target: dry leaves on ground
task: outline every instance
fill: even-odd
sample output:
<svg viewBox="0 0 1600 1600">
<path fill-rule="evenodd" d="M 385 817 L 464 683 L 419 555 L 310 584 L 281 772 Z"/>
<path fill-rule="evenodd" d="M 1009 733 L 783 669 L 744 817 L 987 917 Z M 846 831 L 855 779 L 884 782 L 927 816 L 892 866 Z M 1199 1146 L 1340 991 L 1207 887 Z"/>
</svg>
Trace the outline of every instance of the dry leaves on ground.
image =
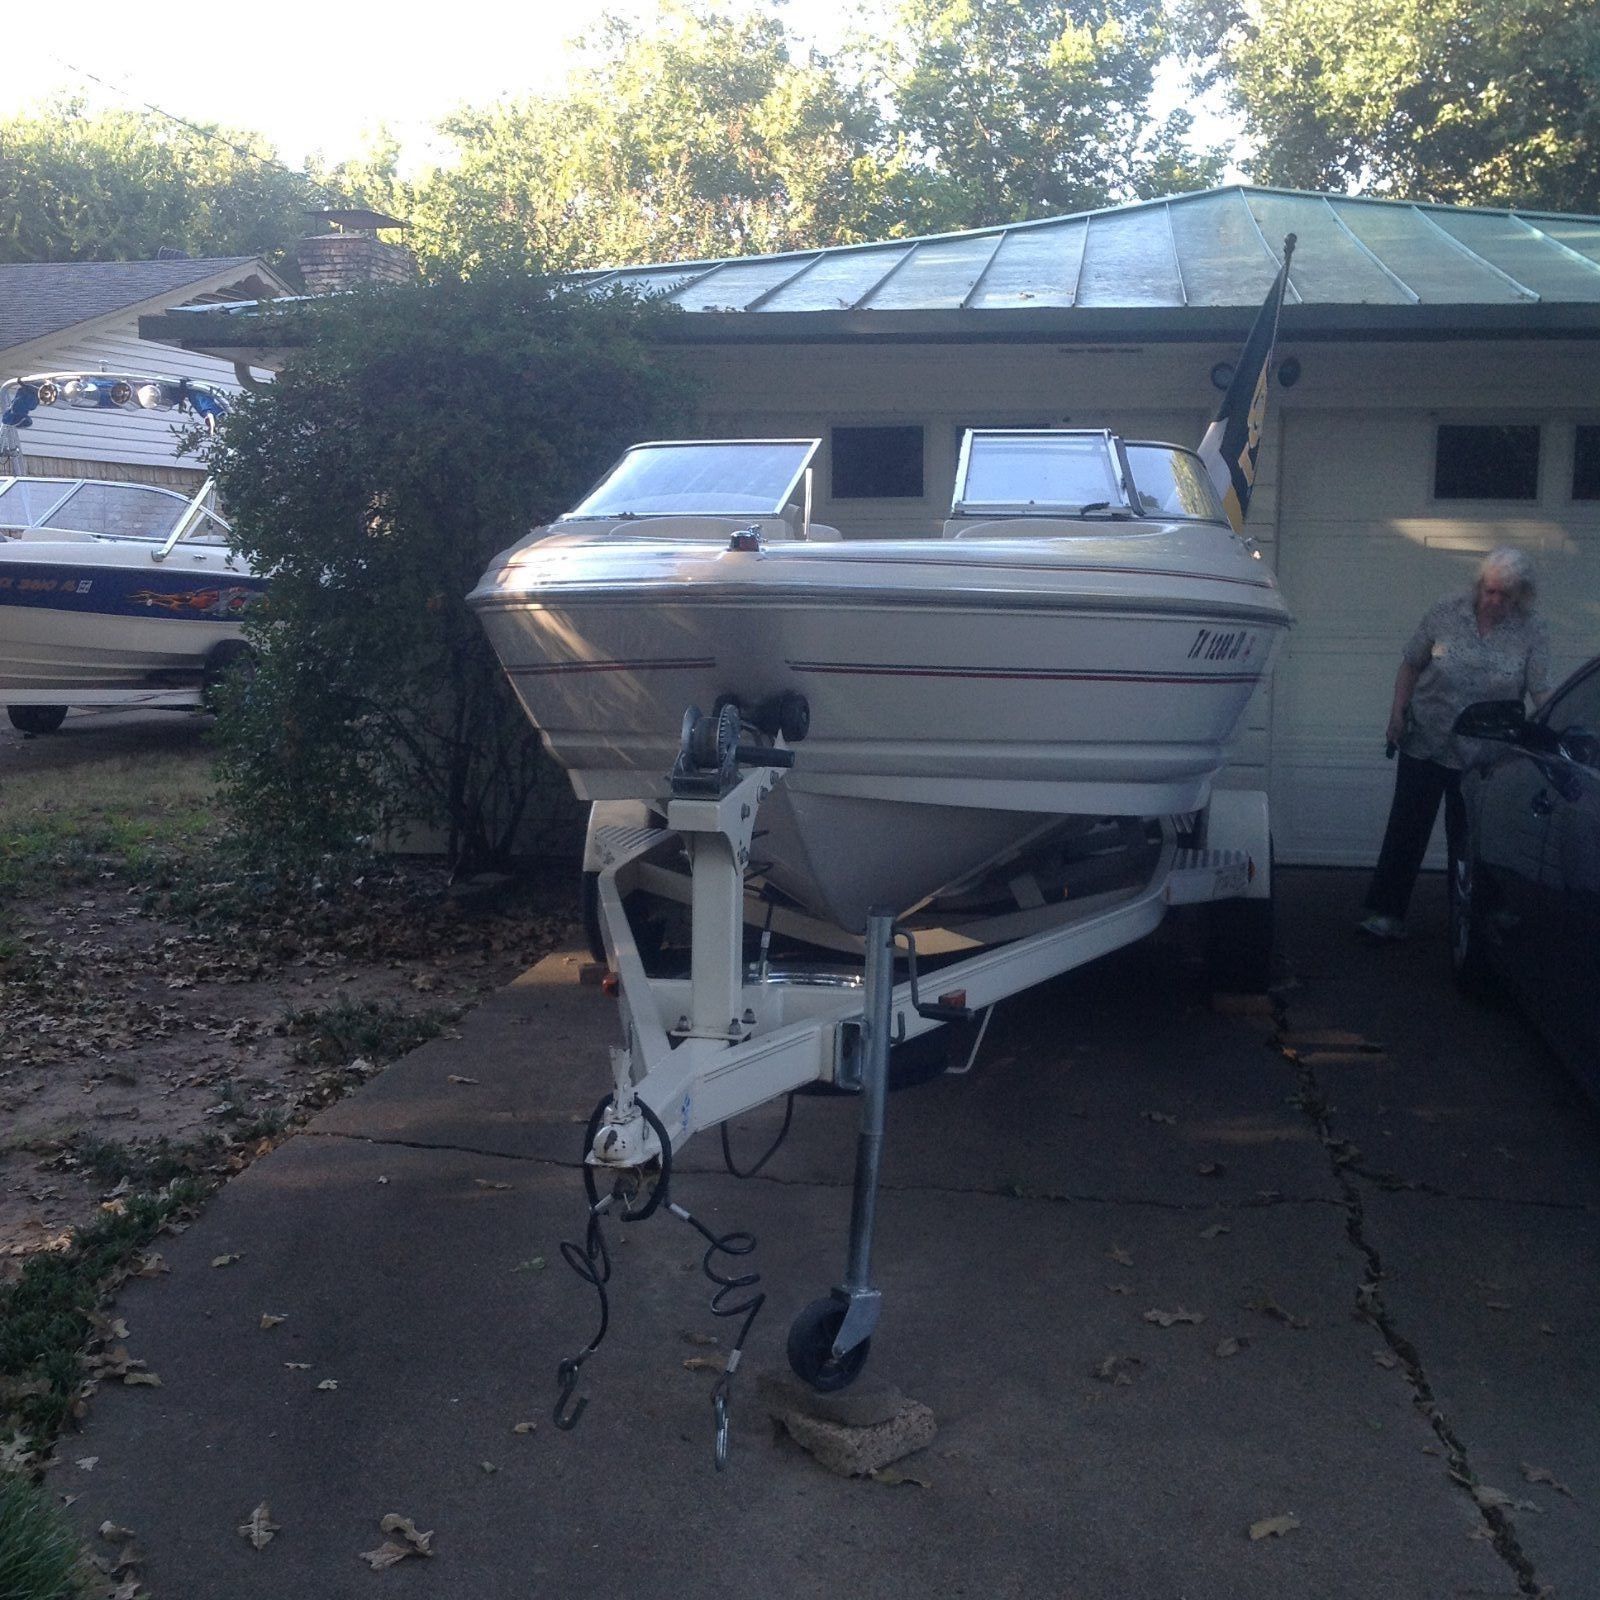
<svg viewBox="0 0 1600 1600">
<path fill-rule="evenodd" d="M 1299 1519 L 1290 1513 L 1259 1520 L 1249 1528 L 1249 1537 L 1253 1542 L 1273 1537 L 1281 1537 L 1301 1526 Z"/>
<path fill-rule="evenodd" d="M 238 1526 L 237 1532 L 249 1541 L 256 1550 L 264 1549 L 281 1526 L 271 1521 L 268 1502 L 263 1501 L 250 1514 L 246 1522 Z"/>
<path fill-rule="evenodd" d="M 1173 1311 L 1168 1311 L 1157 1309 L 1147 1310 L 1143 1315 L 1144 1321 L 1166 1328 L 1181 1324 L 1200 1324 L 1206 1320 L 1203 1313 L 1189 1311 L 1181 1307 Z"/>
<path fill-rule="evenodd" d="M 374 1550 L 361 1553 L 360 1558 L 368 1561 L 373 1570 L 382 1570 L 412 1556 L 432 1557 L 435 1552 L 431 1549 L 432 1531 L 419 1532 L 412 1520 L 394 1513 L 388 1513 L 381 1519 L 380 1530 L 387 1535 L 399 1534 L 403 1542 L 397 1543 L 392 1537 Z"/>
</svg>

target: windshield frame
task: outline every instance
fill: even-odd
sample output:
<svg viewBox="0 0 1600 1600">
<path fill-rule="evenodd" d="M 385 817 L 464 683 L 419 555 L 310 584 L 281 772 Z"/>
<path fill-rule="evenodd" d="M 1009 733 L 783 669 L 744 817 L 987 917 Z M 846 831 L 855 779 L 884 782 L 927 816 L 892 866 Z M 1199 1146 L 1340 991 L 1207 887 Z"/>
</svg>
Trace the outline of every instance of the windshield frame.
<svg viewBox="0 0 1600 1600">
<path fill-rule="evenodd" d="M 969 428 L 964 431 L 959 454 L 951 507 L 951 517 L 1000 515 L 1042 517 L 1074 516 L 1082 512 L 1085 504 L 1100 506 L 1112 513 L 1137 514 L 1129 498 L 1129 473 L 1116 436 L 1107 429 Z M 1013 439 L 1018 438 L 1086 439 L 1099 441 L 1103 447 L 1120 498 L 1090 502 L 1044 504 L 1037 502 L 979 501 L 964 498 L 973 444 L 977 439 Z"/>
<path fill-rule="evenodd" d="M 1196 464 L 1199 475 L 1210 485 L 1211 480 L 1204 461 L 1197 450 L 1162 440 L 1128 438 L 1121 441 L 1127 460 L 1129 485 L 1135 500 L 1138 495 L 1138 477 L 1132 452 L 1138 449 L 1155 449 L 1191 458 Z M 1147 511 L 1135 505 L 1135 514 L 1144 519 L 1164 521 L 1179 521 L 1231 527 L 1213 484 L 1212 495 L 1217 501 L 1217 515 L 1202 517 L 1176 511 Z"/>
<path fill-rule="evenodd" d="M 820 446 L 820 438 L 744 438 L 686 439 L 643 441 L 627 448 L 594 482 L 577 501 L 574 508 L 555 519 L 558 525 L 578 522 L 643 521 L 676 516 L 722 516 L 734 518 L 779 517 L 793 503 Z M 724 510 L 705 505 L 691 510 L 676 509 L 641 511 L 583 511 L 579 509 L 596 496 L 636 453 L 647 451 L 743 447 L 790 446 L 803 450 L 797 467 L 785 484 L 782 495 L 769 510 L 753 510 L 748 507 Z"/>
</svg>

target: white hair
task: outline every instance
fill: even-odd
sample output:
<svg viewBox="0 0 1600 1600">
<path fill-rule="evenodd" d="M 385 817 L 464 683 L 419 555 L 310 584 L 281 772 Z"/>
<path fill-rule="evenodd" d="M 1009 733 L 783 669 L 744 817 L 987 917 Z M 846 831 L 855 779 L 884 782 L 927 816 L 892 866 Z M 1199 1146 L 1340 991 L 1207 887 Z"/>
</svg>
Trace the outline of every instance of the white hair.
<svg viewBox="0 0 1600 1600">
<path fill-rule="evenodd" d="M 1474 586 L 1474 596 L 1478 594 L 1486 577 L 1491 573 L 1497 573 L 1508 580 L 1514 591 L 1511 604 L 1518 615 L 1526 616 L 1532 609 L 1536 593 L 1533 565 L 1526 552 L 1516 547 L 1502 546 L 1494 549 L 1485 556 L 1480 564 Z"/>
</svg>

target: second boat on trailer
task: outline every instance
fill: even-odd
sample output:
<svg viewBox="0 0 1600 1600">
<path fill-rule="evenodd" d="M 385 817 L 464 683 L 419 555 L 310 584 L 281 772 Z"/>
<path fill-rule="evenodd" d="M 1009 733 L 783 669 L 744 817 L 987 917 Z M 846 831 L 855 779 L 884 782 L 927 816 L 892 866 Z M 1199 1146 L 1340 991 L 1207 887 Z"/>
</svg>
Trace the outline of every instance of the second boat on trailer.
<svg viewBox="0 0 1600 1600">
<path fill-rule="evenodd" d="M 864 1107 L 849 1256 L 843 1281 L 790 1327 L 790 1364 L 817 1388 L 841 1387 L 858 1373 L 879 1314 L 869 1255 L 890 1046 L 986 1012 L 996 1001 L 1146 935 L 1176 903 L 1216 899 L 1232 908 L 1225 955 L 1259 979 L 1270 942 L 1271 876 L 1265 795 L 1213 788 L 1290 618 L 1273 576 L 1251 542 L 1233 533 L 1200 461 L 1189 451 L 1100 432 L 980 430 L 967 434 L 944 538 L 846 539 L 810 520 L 812 440 L 678 441 L 636 446 L 573 511 L 498 558 L 471 598 L 526 709 L 580 796 L 595 802 L 588 858 L 604 951 L 620 982 L 625 1041 L 614 1053 L 615 1088 L 594 1116 L 585 1157 L 590 1184 L 608 1171 L 651 1210 L 667 1192 L 673 1154 L 691 1136 L 809 1083 L 860 1091 Z M 855 955 L 858 965 L 778 970 L 746 947 L 749 922 Z M 688 907 L 688 975 L 655 962 L 636 920 L 677 899 Z M 930 1001 L 918 983 L 917 954 L 948 956 Z M 593 1346 L 562 1368 L 564 1397 Z"/>
</svg>

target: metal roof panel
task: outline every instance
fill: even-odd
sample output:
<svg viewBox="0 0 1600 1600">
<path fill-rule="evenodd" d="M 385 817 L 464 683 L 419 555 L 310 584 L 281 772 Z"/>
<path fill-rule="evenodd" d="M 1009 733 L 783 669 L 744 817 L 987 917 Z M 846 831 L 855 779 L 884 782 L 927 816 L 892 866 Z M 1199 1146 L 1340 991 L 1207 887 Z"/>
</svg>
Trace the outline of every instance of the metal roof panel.
<svg viewBox="0 0 1600 1600">
<path fill-rule="evenodd" d="M 861 304 L 907 256 L 913 246 L 899 243 L 863 249 L 851 248 L 823 253 L 812 267 L 762 303 L 762 311 L 830 311 L 853 308 Z"/>
<path fill-rule="evenodd" d="M 1034 228 L 1008 229 L 970 305 L 978 309 L 1029 307 L 1068 307 L 1074 303 L 1074 291 L 1080 272 L 1088 223 L 1080 219 Z"/>
<path fill-rule="evenodd" d="M 1429 208 L 1430 219 L 1460 243 L 1528 289 L 1541 300 L 1600 300 L 1600 274 L 1578 261 L 1533 226 L 1526 225 L 1514 215 L 1451 211 L 1444 208 Z"/>
<path fill-rule="evenodd" d="M 967 236 L 916 244 L 907 260 L 884 282 L 859 302 L 863 307 L 877 310 L 958 308 L 964 304 L 996 247 L 994 234 L 972 234 Z"/>
<path fill-rule="evenodd" d="M 1081 306 L 1163 306 L 1183 303 L 1183 291 L 1173 251 L 1172 235 L 1163 206 L 1138 206 L 1119 211 L 1094 213 L 1088 220 L 1082 271 L 1076 301 Z"/>
<path fill-rule="evenodd" d="M 1445 247 L 1429 216 L 1431 208 L 1391 205 L 1376 205 L 1338 198 L 1330 202 L 1340 221 L 1416 294 L 1421 303 L 1503 303 L 1520 299 L 1503 278 L 1470 253 Z"/>
<path fill-rule="evenodd" d="M 805 256 L 759 257 L 726 262 L 680 289 L 673 297 L 676 303 L 691 312 L 748 309 L 753 302 L 779 288 L 818 259 L 820 252 Z"/>
<path fill-rule="evenodd" d="M 1300 302 L 1378 304 L 1411 303 L 1410 298 L 1343 224 L 1340 215 L 1320 196 L 1246 190 L 1250 208 L 1274 254 L 1280 251 L 1285 234 L 1297 235 L 1297 248 L 1290 271 L 1293 285 Z"/>
<path fill-rule="evenodd" d="M 1278 271 L 1279 262 L 1268 246 L 1239 189 L 1212 192 L 1172 202 L 1167 206 L 1189 305 L 1230 305 L 1263 300 Z"/>
</svg>

